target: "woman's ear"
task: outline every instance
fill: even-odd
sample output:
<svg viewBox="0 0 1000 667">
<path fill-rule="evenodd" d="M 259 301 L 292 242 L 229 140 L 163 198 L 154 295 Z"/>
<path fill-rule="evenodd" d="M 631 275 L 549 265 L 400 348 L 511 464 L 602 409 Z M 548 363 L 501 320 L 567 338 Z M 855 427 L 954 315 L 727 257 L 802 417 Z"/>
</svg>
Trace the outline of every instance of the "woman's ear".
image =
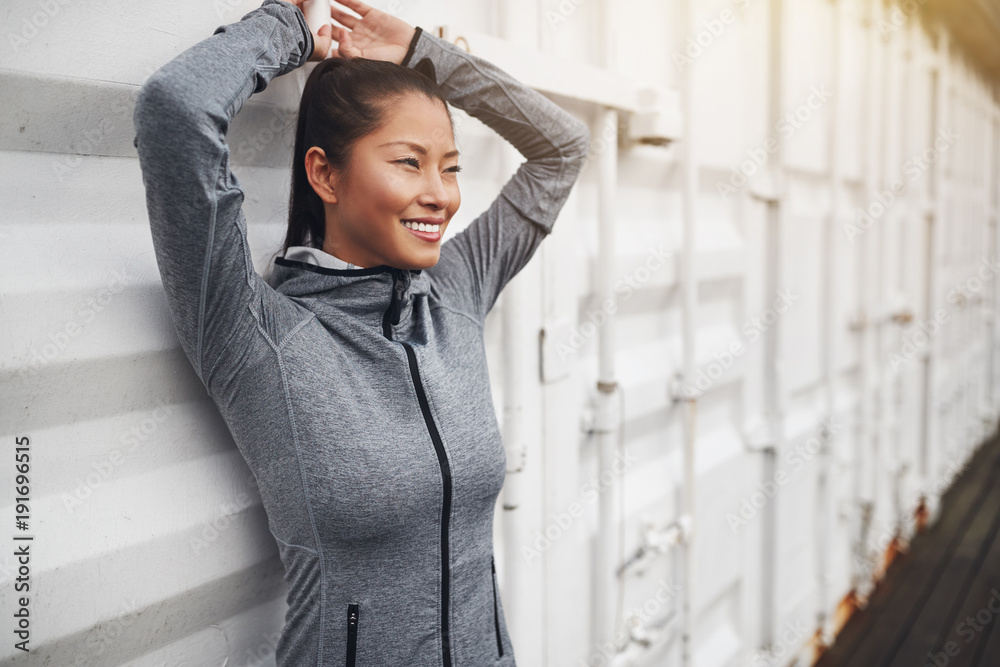
<svg viewBox="0 0 1000 667">
<path fill-rule="evenodd" d="M 305 156 L 305 171 L 311 187 L 324 202 L 332 204 L 337 203 L 337 198 L 334 187 L 334 170 L 328 162 L 324 149 L 314 146 L 309 148 Z"/>
</svg>

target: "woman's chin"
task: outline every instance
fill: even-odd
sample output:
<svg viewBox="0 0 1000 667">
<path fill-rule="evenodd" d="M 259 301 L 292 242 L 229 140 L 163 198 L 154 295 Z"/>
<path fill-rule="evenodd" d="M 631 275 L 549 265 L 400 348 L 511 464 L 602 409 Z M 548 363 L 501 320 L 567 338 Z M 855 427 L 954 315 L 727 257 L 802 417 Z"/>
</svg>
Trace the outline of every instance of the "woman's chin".
<svg viewBox="0 0 1000 667">
<path fill-rule="evenodd" d="M 420 253 L 409 253 L 392 265 L 397 267 L 412 270 L 420 270 L 432 267 L 437 264 L 440 258 L 440 252 L 438 248 Z"/>
</svg>

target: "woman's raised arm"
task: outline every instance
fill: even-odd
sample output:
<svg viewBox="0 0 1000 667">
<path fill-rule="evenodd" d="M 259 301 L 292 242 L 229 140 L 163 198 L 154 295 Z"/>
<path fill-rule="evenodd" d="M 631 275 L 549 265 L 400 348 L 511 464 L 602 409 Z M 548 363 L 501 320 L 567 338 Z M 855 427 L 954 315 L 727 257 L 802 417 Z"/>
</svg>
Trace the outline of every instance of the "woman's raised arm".
<svg viewBox="0 0 1000 667">
<path fill-rule="evenodd" d="M 298 7 L 281 0 L 268 0 L 235 23 L 219 27 L 212 36 L 192 46 L 155 72 L 140 88 L 134 112 L 135 142 L 139 157 L 156 259 L 182 348 L 206 388 L 217 363 L 228 347 L 268 329 L 260 324 L 262 310 L 278 297 L 255 271 L 246 237 L 246 223 L 242 208 L 244 193 L 229 164 L 230 151 L 224 139 L 231 121 L 252 94 L 263 90 L 272 79 L 304 64 L 313 51 L 313 38 Z"/>
<path fill-rule="evenodd" d="M 529 261 L 540 243 L 550 232 L 586 160 L 590 139 L 587 125 L 553 102 L 492 64 L 418 28 L 402 65 L 420 69 L 434 77 L 450 103 L 475 117 L 504 137 L 527 159 L 505 185 L 493 203 L 466 228 L 443 244 L 439 262 L 427 270 L 444 299 L 482 323 L 502 289 Z"/>
</svg>

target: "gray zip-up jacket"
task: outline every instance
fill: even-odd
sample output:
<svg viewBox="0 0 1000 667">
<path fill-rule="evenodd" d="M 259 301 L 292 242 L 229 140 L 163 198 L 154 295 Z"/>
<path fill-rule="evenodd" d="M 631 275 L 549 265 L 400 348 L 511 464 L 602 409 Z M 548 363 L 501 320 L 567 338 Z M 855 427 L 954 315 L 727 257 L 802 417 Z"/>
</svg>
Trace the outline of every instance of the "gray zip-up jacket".
<svg viewBox="0 0 1000 667">
<path fill-rule="evenodd" d="M 439 263 L 422 271 L 384 266 L 340 269 L 278 256 L 269 283 L 255 272 L 248 245 L 241 184 L 231 171 L 225 135 L 236 112 L 271 80 L 304 64 L 314 44 L 300 9 L 281 0 L 265 0 L 262 6 L 183 52 L 152 75 L 140 90 L 133 118 L 156 259 L 180 344 L 225 421 L 257 481 L 267 517 L 285 569 L 288 610 L 276 653 L 279 667 L 355 665 L 384 667 L 516 665 L 495 578 L 492 537 L 494 506 L 505 477 L 505 454 L 491 396 L 483 337 L 484 320 L 505 284 L 527 263 L 553 225 L 585 161 L 590 138 L 586 124 L 488 62 L 418 28 L 403 64 L 434 75 L 451 103 L 478 118 L 513 144 L 527 158 L 486 211 L 442 245 Z"/>
</svg>

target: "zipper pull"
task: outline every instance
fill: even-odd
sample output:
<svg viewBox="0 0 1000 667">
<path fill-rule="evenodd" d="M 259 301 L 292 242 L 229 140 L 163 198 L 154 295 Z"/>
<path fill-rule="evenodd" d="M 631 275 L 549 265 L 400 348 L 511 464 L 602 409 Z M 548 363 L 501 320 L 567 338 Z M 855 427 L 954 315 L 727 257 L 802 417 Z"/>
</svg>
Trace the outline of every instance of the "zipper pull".
<svg viewBox="0 0 1000 667">
<path fill-rule="evenodd" d="M 394 279 L 393 292 L 390 308 L 390 323 L 396 326 L 399 322 L 401 317 L 403 302 L 408 285 L 408 280 L 401 280 L 405 274 L 402 270 L 396 269 L 393 272 Z"/>
</svg>

